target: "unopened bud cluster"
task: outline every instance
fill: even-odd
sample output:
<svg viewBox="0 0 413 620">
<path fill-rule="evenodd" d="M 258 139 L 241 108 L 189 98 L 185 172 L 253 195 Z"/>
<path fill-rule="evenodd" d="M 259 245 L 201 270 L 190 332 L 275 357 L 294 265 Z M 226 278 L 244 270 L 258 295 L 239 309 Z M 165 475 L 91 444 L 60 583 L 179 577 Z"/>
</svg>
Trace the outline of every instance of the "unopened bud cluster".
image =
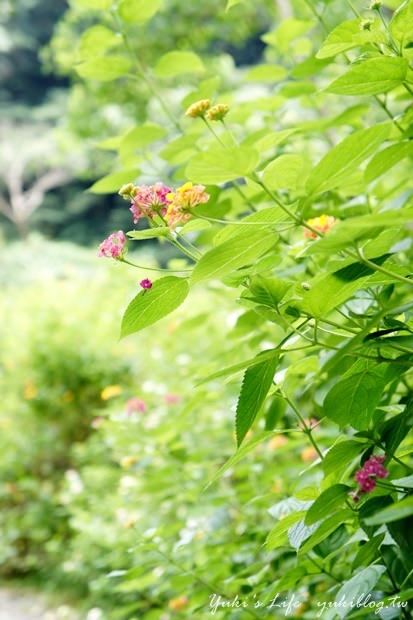
<svg viewBox="0 0 413 620">
<path fill-rule="evenodd" d="M 207 118 L 211 121 L 222 121 L 229 111 L 229 107 L 227 104 L 219 103 L 211 107 L 211 103 L 210 99 L 202 99 L 190 105 L 186 111 L 185 115 L 191 118 Z"/>
</svg>

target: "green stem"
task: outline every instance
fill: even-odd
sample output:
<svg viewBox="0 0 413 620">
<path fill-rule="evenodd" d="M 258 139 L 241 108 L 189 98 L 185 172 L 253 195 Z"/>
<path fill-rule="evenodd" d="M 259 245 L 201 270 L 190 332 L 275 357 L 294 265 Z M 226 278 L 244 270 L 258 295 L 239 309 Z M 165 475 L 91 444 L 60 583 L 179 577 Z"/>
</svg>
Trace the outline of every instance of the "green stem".
<svg viewBox="0 0 413 620">
<path fill-rule="evenodd" d="M 357 255 L 361 262 L 375 271 L 377 271 L 386 275 L 405 284 L 410 284 L 408 285 L 413 286 L 413 280 L 395 273 L 371 261 L 367 258 L 365 256 L 362 249 L 359 247 L 356 248 Z"/>
<path fill-rule="evenodd" d="M 192 272 L 192 270 L 190 269 L 181 269 L 177 270 L 169 269 L 165 269 L 140 265 L 132 262 L 124 258 L 120 258 L 122 259 L 116 259 L 119 261 L 139 269 L 142 270 L 154 271 L 158 272 L 167 273 L 177 273 Z"/>
<path fill-rule="evenodd" d="M 308 426 L 304 418 L 301 413 L 290 398 L 283 392 L 282 393 L 283 397 L 289 405 L 296 415 L 301 423 L 303 428 L 303 432 L 307 435 L 309 440 L 319 456 L 322 461 L 324 457 L 317 443 L 312 434 L 312 430 L 310 426 Z"/>
</svg>

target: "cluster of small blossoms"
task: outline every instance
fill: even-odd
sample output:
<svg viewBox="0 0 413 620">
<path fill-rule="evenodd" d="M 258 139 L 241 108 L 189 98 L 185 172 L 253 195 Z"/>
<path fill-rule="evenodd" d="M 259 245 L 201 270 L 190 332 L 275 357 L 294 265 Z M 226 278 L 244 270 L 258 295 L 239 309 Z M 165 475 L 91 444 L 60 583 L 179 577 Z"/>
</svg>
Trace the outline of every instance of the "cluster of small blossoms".
<svg viewBox="0 0 413 620">
<path fill-rule="evenodd" d="M 127 240 L 125 235 L 123 231 L 118 231 L 113 233 L 102 242 L 99 247 L 98 256 L 103 257 L 113 258 L 118 260 L 122 259 L 125 253 L 125 248 Z"/>
<path fill-rule="evenodd" d="M 190 209 L 191 209 L 201 204 L 205 204 L 209 199 L 209 194 L 205 192 L 205 187 L 202 185 L 194 185 L 190 182 L 186 183 L 175 191 L 167 194 L 168 206 L 165 218 L 169 226 L 173 228 L 178 225 L 186 223 L 191 217 Z"/>
<path fill-rule="evenodd" d="M 229 111 L 229 107 L 227 104 L 219 103 L 211 107 L 211 101 L 208 99 L 202 99 L 190 105 L 186 111 L 185 115 L 191 118 L 206 118 L 211 121 L 222 121 Z"/>
<path fill-rule="evenodd" d="M 364 463 L 363 467 L 356 472 L 355 479 L 359 486 L 359 492 L 362 494 L 371 492 L 375 489 L 377 484 L 376 480 L 377 478 L 382 479 L 387 477 L 389 472 L 387 470 L 383 465 L 385 458 L 384 456 L 372 456 Z M 359 493 L 353 494 L 353 498 L 356 502 L 359 498 Z"/>
<path fill-rule="evenodd" d="M 204 185 L 194 185 L 190 182 L 186 183 L 175 191 L 162 183 L 159 182 L 150 186 L 133 186 L 133 184 L 129 184 L 122 187 L 119 192 L 122 197 L 131 201 L 131 211 L 133 215 L 133 220 L 135 224 L 144 216 L 152 220 L 157 215 L 161 217 L 167 224 L 171 228 L 175 228 L 177 225 L 186 223 L 191 217 L 189 210 L 201 204 L 208 202 L 210 196 L 205 191 Z"/>
<path fill-rule="evenodd" d="M 336 219 L 332 216 L 324 214 L 318 217 L 309 219 L 306 224 L 315 230 L 323 234 L 329 232 L 336 222 Z M 315 239 L 317 238 L 317 234 L 310 229 L 306 228 L 304 231 L 304 235 L 306 238 Z"/>
</svg>

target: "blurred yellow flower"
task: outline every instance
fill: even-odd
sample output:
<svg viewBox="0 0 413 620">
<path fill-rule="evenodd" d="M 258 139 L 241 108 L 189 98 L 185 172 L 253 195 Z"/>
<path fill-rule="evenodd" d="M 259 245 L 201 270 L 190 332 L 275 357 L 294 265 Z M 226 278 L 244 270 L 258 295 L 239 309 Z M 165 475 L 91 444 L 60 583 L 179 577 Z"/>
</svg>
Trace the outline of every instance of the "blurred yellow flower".
<svg viewBox="0 0 413 620">
<path fill-rule="evenodd" d="M 192 118 L 203 117 L 205 113 L 211 106 L 211 102 L 208 98 L 195 102 L 186 109 L 185 115 Z"/>
<path fill-rule="evenodd" d="M 131 456 L 126 456 L 121 459 L 120 464 L 122 468 L 127 469 L 128 469 L 138 462 L 138 458 L 136 456 L 130 455 Z"/>
<path fill-rule="evenodd" d="M 105 401 L 120 395 L 123 391 L 121 386 L 119 385 L 110 385 L 106 387 L 101 391 L 101 399 Z"/>
<path fill-rule="evenodd" d="M 329 215 L 324 214 L 318 217 L 309 219 L 306 223 L 310 226 L 316 231 L 323 234 L 328 233 L 331 228 L 333 227 L 336 222 L 336 218 Z M 305 238 L 316 239 L 318 234 L 309 229 L 305 229 L 304 234 Z"/>
<path fill-rule="evenodd" d="M 180 596 L 169 601 L 169 608 L 173 611 L 180 611 L 184 609 L 188 604 L 189 601 L 187 596 Z"/>
<path fill-rule="evenodd" d="M 38 393 L 38 392 L 37 388 L 32 380 L 28 380 L 25 384 L 23 393 L 26 400 L 30 400 L 36 397 Z"/>
</svg>

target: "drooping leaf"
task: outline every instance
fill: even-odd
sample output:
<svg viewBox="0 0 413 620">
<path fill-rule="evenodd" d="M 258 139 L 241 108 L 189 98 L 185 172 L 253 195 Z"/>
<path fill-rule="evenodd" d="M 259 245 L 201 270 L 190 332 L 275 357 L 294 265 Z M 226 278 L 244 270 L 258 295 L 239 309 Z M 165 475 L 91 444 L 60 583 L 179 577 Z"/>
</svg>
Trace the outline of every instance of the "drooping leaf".
<svg viewBox="0 0 413 620">
<path fill-rule="evenodd" d="M 249 231 L 249 234 L 242 233 L 232 237 L 228 240 L 213 248 L 203 255 L 195 267 L 191 279 L 193 283 L 208 279 L 219 278 L 251 263 L 266 252 L 274 245 L 278 238 L 276 234 L 271 231 L 265 230 L 257 230 L 253 231 Z"/>
<path fill-rule="evenodd" d="M 173 276 L 166 276 L 154 282 L 151 289 L 140 291 L 127 307 L 122 320 L 121 333 L 122 338 L 126 336 L 139 331 L 155 323 L 169 314 L 183 303 L 189 292 L 189 285 L 186 279 Z"/>
<path fill-rule="evenodd" d="M 337 593 L 335 601 L 338 603 L 340 601 L 353 601 L 365 597 L 370 594 L 382 574 L 386 571 L 386 567 L 381 565 L 375 564 L 377 565 L 370 566 L 358 572 L 349 580 L 344 583 Z M 346 617 L 352 610 L 349 605 L 337 605 L 335 610 L 339 617 L 342 618 Z"/>
<path fill-rule="evenodd" d="M 321 523 L 317 529 L 304 543 L 300 550 L 300 554 L 305 554 L 323 541 L 339 527 L 346 522 L 354 519 L 353 512 L 349 509 L 342 509 L 327 518 Z"/>
<path fill-rule="evenodd" d="M 351 65 L 346 73 L 334 81 L 327 87 L 326 92 L 343 95 L 347 95 L 364 96 L 385 93 L 399 86 L 406 78 L 408 68 L 408 64 L 406 59 L 398 57 L 382 56 L 375 58 L 371 58 L 355 64 Z"/>
<path fill-rule="evenodd" d="M 338 187 L 351 173 L 355 171 L 362 162 L 375 152 L 388 136 L 390 131 L 390 127 L 389 123 L 384 123 L 365 129 L 358 130 L 347 137 L 332 149 L 326 155 L 315 167 L 307 180 L 306 187 L 310 194 L 318 194 Z"/>
<path fill-rule="evenodd" d="M 188 165 L 185 172 L 186 176 L 193 182 L 207 184 L 219 184 L 249 175 L 253 172 L 259 161 L 259 154 L 255 149 L 244 147 L 231 147 L 227 148 L 219 146 L 214 146 L 205 151 L 197 154 L 193 156 Z"/>
<path fill-rule="evenodd" d="M 250 368 L 245 372 L 237 405 L 236 416 L 236 433 L 238 446 L 240 446 L 247 433 L 251 427 L 257 415 L 260 410 L 271 387 L 278 362 L 277 358 L 267 360 Z"/>
<path fill-rule="evenodd" d="M 155 72 L 157 76 L 163 78 L 174 77 L 183 74 L 197 74 L 202 73 L 206 70 L 203 62 L 199 56 L 193 52 L 185 51 L 172 51 L 167 53 L 160 58 L 155 66 Z"/>
</svg>

